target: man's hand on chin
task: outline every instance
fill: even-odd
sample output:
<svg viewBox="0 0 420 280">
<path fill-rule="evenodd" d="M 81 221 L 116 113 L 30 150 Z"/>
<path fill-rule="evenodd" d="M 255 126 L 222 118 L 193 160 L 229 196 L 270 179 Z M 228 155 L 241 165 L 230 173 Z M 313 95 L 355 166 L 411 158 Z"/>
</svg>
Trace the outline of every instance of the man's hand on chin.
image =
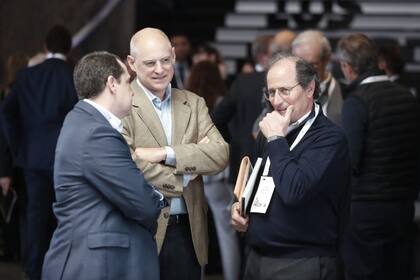
<svg viewBox="0 0 420 280">
<path fill-rule="evenodd" d="M 268 138 L 272 136 L 285 136 L 287 131 L 287 129 L 290 123 L 291 115 L 293 111 L 293 107 L 292 105 L 287 107 L 285 114 L 283 115 L 276 111 L 269 113 L 265 116 L 259 124 L 261 131 L 266 138 Z"/>
<path fill-rule="evenodd" d="M 159 163 L 166 160 L 166 152 L 165 148 L 161 147 L 157 148 L 143 148 L 139 147 L 135 149 L 135 152 L 136 158 L 142 160 L 147 161 L 151 163 Z"/>
</svg>

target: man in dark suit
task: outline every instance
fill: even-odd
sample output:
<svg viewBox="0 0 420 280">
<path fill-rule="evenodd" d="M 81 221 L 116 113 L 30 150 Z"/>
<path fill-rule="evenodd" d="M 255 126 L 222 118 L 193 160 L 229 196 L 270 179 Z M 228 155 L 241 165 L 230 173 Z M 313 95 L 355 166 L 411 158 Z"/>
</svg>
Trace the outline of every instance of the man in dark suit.
<svg viewBox="0 0 420 280">
<path fill-rule="evenodd" d="M 252 46 L 253 54 L 256 63 L 255 72 L 239 75 L 232 84 L 228 93 L 214 110 L 211 116 L 215 125 L 222 134 L 226 141 L 230 143 L 230 169 L 229 182 L 234 184 L 239 168 L 240 162 L 243 156 L 247 155 L 251 156 L 252 161 L 254 162 L 255 152 L 255 140 L 252 134 L 252 128 L 255 121 L 263 109 L 262 98 L 262 91 L 265 85 L 265 71 L 270 54 L 270 47 L 271 37 L 263 35 L 257 38 Z"/>
<path fill-rule="evenodd" d="M 45 252 L 47 251 L 52 232 L 55 226 L 55 222 L 52 212 L 52 204 L 54 199 L 53 182 L 53 162 L 56 143 L 65 115 L 69 112 L 77 101 L 77 96 L 73 85 L 72 70 L 66 61 L 65 55 L 71 49 L 71 34 L 67 29 L 61 26 L 55 26 L 48 32 L 46 39 L 47 59 L 41 64 L 27 68 L 18 73 L 10 94 L 5 99 L 2 106 L 5 135 L 14 157 L 14 161 L 18 166 L 23 168 L 26 185 L 27 198 L 26 213 L 26 230 L 24 270 L 32 280 L 40 279 L 42 264 Z"/>
<path fill-rule="evenodd" d="M 131 109 L 133 93 L 130 87 L 130 76 L 124 63 L 114 55 L 106 52 L 97 52 L 86 55 L 77 65 L 74 73 L 75 85 L 79 95 L 82 99 L 66 117 L 58 140 L 54 168 L 55 191 L 57 200 L 53 208 L 58 221 L 58 226 L 53 236 L 49 250 L 46 255 L 42 274 L 43 280 L 70 279 L 88 280 L 103 279 L 159 279 L 158 255 L 154 236 L 161 207 L 166 206 L 162 195 L 148 184 L 132 159 L 126 142 L 120 133 L 122 129 L 121 118 L 127 115 Z"/>
</svg>

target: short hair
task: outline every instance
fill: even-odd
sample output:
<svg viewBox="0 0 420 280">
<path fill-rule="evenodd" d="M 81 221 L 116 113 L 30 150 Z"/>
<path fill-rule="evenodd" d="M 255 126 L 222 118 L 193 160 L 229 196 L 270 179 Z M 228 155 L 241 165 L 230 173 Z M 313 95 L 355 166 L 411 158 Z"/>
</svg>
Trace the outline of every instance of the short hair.
<svg viewBox="0 0 420 280">
<path fill-rule="evenodd" d="M 356 33 L 345 36 L 339 40 L 337 47 L 337 58 L 342 61 L 346 62 L 352 66 L 354 72 L 359 75 L 375 69 L 377 69 L 378 61 L 378 54 L 376 45 L 373 40 L 369 39 L 365 34 L 360 33 Z"/>
<path fill-rule="evenodd" d="M 286 59 L 295 61 L 296 81 L 302 88 L 306 89 L 309 85 L 312 80 L 315 82 L 314 94 L 313 95 L 314 99 L 318 98 L 320 90 L 320 82 L 316 70 L 312 65 L 301 58 L 294 55 L 289 52 L 281 52 L 272 57 L 269 66 L 269 71 L 278 61 Z"/>
<path fill-rule="evenodd" d="M 66 54 L 71 50 L 72 42 L 72 36 L 69 30 L 65 27 L 61 25 L 56 25 L 50 29 L 46 36 L 45 41 L 46 47 L 50 52 L 55 53 L 61 53 Z"/>
<path fill-rule="evenodd" d="M 194 54 L 200 54 L 204 53 L 208 55 L 209 56 L 214 56 L 215 60 L 214 62 L 218 64 L 223 63 L 223 58 L 218 49 L 208 44 L 201 44 L 196 47 L 194 51 Z"/>
<path fill-rule="evenodd" d="M 269 54 L 270 50 L 270 44 L 273 37 L 274 36 L 268 35 L 261 35 L 257 37 L 252 44 L 252 55 L 254 60 L 257 60 L 258 56 L 262 54 Z"/>
<path fill-rule="evenodd" d="M 321 51 L 320 56 L 321 61 L 327 61 L 330 59 L 331 55 L 331 46 L 329 41 L 322 32 L 321 32 L 317 30 L 308 30 L 301 33 L 296 37 L 292 43 L 292 49 L 299 46 L 307 44 L 313 42 L 319 43 L 321 47 Z"/>
<path fill-rule="evenodd" d="M 405 63 L 401 53 L 401 49 L 399 43 L 395 40 L 389 39 L 391 40 L 385 40 L 377 41 L 378 49 L 378 57 L 384 60 L 386 64 L 388 69 L 394 74 L 400 74 L 404 72 Z"/>
<path fill-rule="evenodd" d="M 93 52 L 84 56 L 77 64 L 74 71 L 74 82 L 77 93 L 80 99 L 97 97 L 102 93 L 105 88 L 108 77 L 112 76 L 119 81 L 124 71 L 122 64 L 124 63 L 116 55 L 103 51 L 101 52 Z"/>
</svg>

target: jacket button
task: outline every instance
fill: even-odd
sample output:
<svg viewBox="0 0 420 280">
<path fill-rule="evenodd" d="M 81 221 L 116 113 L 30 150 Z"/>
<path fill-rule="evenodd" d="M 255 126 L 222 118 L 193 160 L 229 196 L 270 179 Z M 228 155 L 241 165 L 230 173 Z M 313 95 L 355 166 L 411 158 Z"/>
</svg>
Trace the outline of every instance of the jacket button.
<svg viewBox="0 0 420 280">
<path fill-rule="evenodd" d="M 169 218 L 169 213 L 165 212 L 167 213 L 164 213 L 163 215 L 165 219 Z"/>
</svg>

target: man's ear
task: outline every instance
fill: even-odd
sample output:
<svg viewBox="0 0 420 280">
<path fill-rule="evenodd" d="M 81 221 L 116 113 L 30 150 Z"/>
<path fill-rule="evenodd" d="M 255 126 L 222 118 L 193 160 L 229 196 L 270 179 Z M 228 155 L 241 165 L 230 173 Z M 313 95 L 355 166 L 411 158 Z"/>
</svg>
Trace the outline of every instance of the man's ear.
<svg viewBox="0 0 420 280">
<path fill-rule="evenodd" d="M 118 81 L 111 75 L 109 76 L 108 76 L 106 81 L 106 85 L 109 89 L 111 93 L 112 94 L 116 93 L 116 89 L 117 83 Z"/>
<path fill-rule="evenodd" d="M 175 49 L 173 46 L 171 50 L 172 56 L 172 63 L 173 65 L 176 61 L 176 58 Z"/>
<path fill-rule="evenodd" d="M 305 88 L 306 94 L 307 97 L 312 97 L 314 96 L 315 86 L 315 80 L 313 79 L 308 85 L 306 89 Z"/>
<path fill-rule="evenodd" d="M 136 70 L 135 59 L 133 56 L 129 55 L 127 55 L 127 63 L 131 70 L 135 72 L 136 72 L 137 68 Z"/>
</svg>

